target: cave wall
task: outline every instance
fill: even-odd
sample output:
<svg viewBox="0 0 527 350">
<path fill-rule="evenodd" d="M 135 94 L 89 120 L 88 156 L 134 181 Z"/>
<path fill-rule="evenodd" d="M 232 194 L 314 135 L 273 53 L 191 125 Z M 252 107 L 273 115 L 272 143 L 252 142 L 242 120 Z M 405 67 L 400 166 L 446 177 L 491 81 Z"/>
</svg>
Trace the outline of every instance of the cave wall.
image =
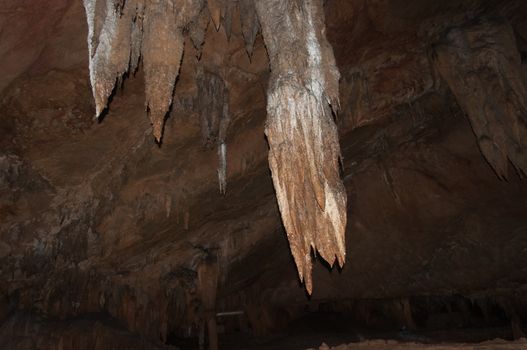
<svg viewBox="0 0 527 350">
<path fill-rule="evenodd" d="M 444 74 L 434 66 L 433 46 L 450 28 L 464 28 L 476 18 L 498 18 L 511 28 L 516 46 L 508 46 L 506 54 L 516 58 L 526 84 L 527 25 L 525 7 L 520 1 L 411 2 L 362 0 L 326 2 L 327 33 L 341 74 L 338 124 L 343 160 L 342 176 L 348 194 L 347 263 L 341 271 L 317 262 L 313 272 L 314 290 L 309 300 L 299 282 L 282 225 L 266 159 L 268 148 L 264 135 L 267 84 L 269 77 L 267 54 L 261 37 L 257 36 L 251 58 L 247 54 L 240 22 L 234 16 L 231 39 L 209 24 L 201 53 L 188 39 L 172 107 L 161 146 L 154 143 L 144 113 L 143 70 L 129 76 L 113 96 L 111 106 L 101 122 L 94 121 L 87 60 L 86 27 L 82 4 L 76 1 L 54 0 L 38 10 L 29 2 L 2 2 L 0 61 L 1 82 L 0 153 L 0 279 L 0 320 L 6 320 L 0 333 L 6 342 L 15 322 L 30 322 L 34 334 L 50 332 L 46 323 L 88 318 L 116 320 L 119 326 L 105 324 L 102 339 L 112 339 L 111 332 L 139 333 L 160 347 L 170 333 L 179 332 L 198 321 L 202 311 L 197 282 L 198 265 L 211 254 L 218 257 L 219 272 L 217 309 L 226 310 L 245 309 L 252 328 L 263 333 L 300 313 L 305 304 L 314 307 L 327 300 L 341 300 L 461 295 L 474 298 L 505 297 L 523 292 L 525 282 L 527 186 L 510 163 L 508 181 L 500 180 L 481 152 L 463 101 Z M 227 191 L 224 197 L 218 192 L 218 151 L 205 145 L 200 121 L 197 73 L 199 65 L 223 78 L 229 88 L 230 123 L 224 139 L 228 147 Z M 21 317 L 22 312 L 46 318 Z"/>
</svg>

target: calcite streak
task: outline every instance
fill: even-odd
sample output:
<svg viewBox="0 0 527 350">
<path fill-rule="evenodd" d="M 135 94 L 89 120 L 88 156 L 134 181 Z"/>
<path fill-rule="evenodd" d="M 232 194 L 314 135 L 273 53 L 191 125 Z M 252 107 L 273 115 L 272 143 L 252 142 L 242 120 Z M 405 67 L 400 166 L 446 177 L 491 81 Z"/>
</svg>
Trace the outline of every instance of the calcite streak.
<svg viewBox="0 0 527 350">
<path fill-rule="evenodd" d="M 271 0 L 255 2 L 258 16 L 269 55 L 272 73 L 268 93 L 266 133 L 270 145 L 269 161 L 280 210 L 300 279 L 305 281 L 307 292 L 312 293 L 312 250 L 317 251 L 332 266 L 336 259 L 342 267 L 345 260 L 346 192 L 339 175 L 339 164 L 340 150 L 336 126 L 333 119 L 331 107 L 336 111 L 338 106 L 338 87 L 339 73 L 336 67 L 332 50 L 324 35 L 324 20 L 322 1 L 292 1 Z"/>
<path fill-rule="evenodd" d="M 516 45 L 513 30 L 506 21 L 483 19 L 475 23 L 470 23 L 450 29 L 434 47 L 434 60 L 435 66 L 456 97 L 458 102 L 468 117 L 475 133 L 482 153 L 500 178 L 507 178 L 509 161 L 523 173 L 527 173 L 527 156 L 525 152 L 527 145 L 527 90 L 521 78 L 521 59 Z"/>
</svg>

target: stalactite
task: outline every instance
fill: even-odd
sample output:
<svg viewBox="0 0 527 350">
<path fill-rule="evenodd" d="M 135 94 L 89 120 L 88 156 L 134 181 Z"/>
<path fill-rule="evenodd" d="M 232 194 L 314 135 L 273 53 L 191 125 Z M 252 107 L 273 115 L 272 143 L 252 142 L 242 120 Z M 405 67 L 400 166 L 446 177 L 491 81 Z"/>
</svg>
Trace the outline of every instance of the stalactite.
<svg viewBox="0 0 527 350">
<path fill-rule="evenodd" d="M 241 23 L 242 30 L 242 34 L 245 41 L 245 48 L 250 58 L 252 55 L 254 44 L 257 34 L 260 28 L 258 20 L 254 3 L 254 0 L 239 0 L 240 19 Z"/>
<path fill-rule="evenodd" d="M 151 123 L 152 123 L 154 136 L 159 141 L 161 137 L 165 116 L 172 102 L 175 81 L 179 72 L 180 64 L 183 53 L 184 40 L 182 30 L 182 26 L 178 26 L 176 11 L 181 11 L 172 2 L 166 1 L 150 2 L 146 9 L 144 27 L 142 56 L 145 75 L 145 84 L 146 104 Z"/>
<path fill-rule="evenodd" d="M 221 20 L 223 8 L 224 7 L 223 0 L 207 0 L 207 3 L 211 18 L 214 24 L 217 31 L 218 31 L 221 24 Z"/>
<path fill-rule="evenodd" d="M 210 22 L 210 15 L 207 8 L 203 7 L 200 11 L 198 16 L 189 24 L 189 31 L 188 29 L 189 36 L 194 46 L 198 52 L 197 57 L 199 58 L 201 55 L 202 47 L 205 40 L 205 36 L 208 26 Z"/>
<path fill-rule="evenodd" d="M 227 183 L 226 179 L 227 159 L 226 161 L 227 148 L 226 144 L 223 142 L 219 145 L 218 150 L 218 157 L 219 159 L 218 172 L 219 190 L 221 194 L 225 194 L 226 192 L 226 187 Z"/>
<path fill-rule="evenodd" d="M 271 79 L 269 83 L 266 134 L 270 145 L 269 160 L 281 214 L 301 280 L 305 280 L 308 293 L 312 291 L 311 271 L 312 263 L 311 250 L 319 253 L 332 266 L 336 260 L 342 266 L 345 260 L 346 193 L 339 175 L 338 163 L 340 155 L 338 136 L 332 113 L 338 110 L 338 87 L 339 75 L 331 47 L 326 39 L 322 0 L 271 0 L 265 1 L 239 0 L 242 32 L 247 52 L 251 57 L 256 36 L 261 26 L 271 65 Z M 129 70 L 135 71 L 141 59 L 145 76 L 146 104 L 156 140 L 161 140 L 165 116 L 170 107 L 184 49 L 184 28 L 187 28 L 195 47 L 200 50 L 210 18 L 218 30 L 222 22 L 229 37 L 234 2 L 223 0 L 193 1 L 185 0 L 166 1 L 158 0 L 84 0 L 89 27 L 90 73 L 98 117 L 105 107 L 116 82 Z M 224 193 L 226 188 L 226 133 L 229 122 L 228 90 L 222 78 L 209 72 L 198 71 L 198 103 L 205 143 L 217 145 L 219 161 L 218 172 L 220 192 Z M 189 216 L 186 212 L 183 225 L 188 229 Z"/>
<path fill-rule="evenodd" d="M 137 6 L 137 11 L 134 18 L 132 23 L 131 42 L 130 62 L 129 67 L 129 71 L 133 74 L 138 70 L 142 47 L 143 29 L 144 5 L 140 3 Z"/>
<path fill-rule="evenodd" d="M 451 29 L 433 47 L 434 55 L 433 59 L 435 66 L 452 91 L 461 107 L 467 115 L 477 138 L 482 153 L 500 178 L 507 178 L 509 161 L 524 173 L 527 173 L 527 157 L 523 151 L 527 146 L 527 90 L 521 79 L 521 58 L 516 46 L 513 30 L 507 22 L 483 19 L 475 23 L 468 24 Z"/>
<path fill-rule="evenodd" d="M 205 70 L 200 65 L 197 72 L 198 98 L 197 104 L 199 110 L 203 143 L 208 147 L 212 147 L 212 145 L 217 144 L 218 150 L 218 176 L 220 193 L 225 194 L 226 190 L 226 169 L 227 165 L 226 158 L 227 147 L 225 142 L 227 130 L 230 120 L 228 104 L 229 94 L 228 90 L 224 81 L 219 75 Z"/>
<path fill-rule="evenodd" d="M 318 251 L 323 258 L 333 266 L 336 259 L 342 267 L 345 257 L 346 195 L 339 174 L 339 164 L 340 151 L 338 136 L 331 109 L 338 109 L 338 87 L 339 73 L 336 67 L 332 50 L 324 35 L 324 18 L 321 0 L 295 1 L 272 0 L 263 2 L 255 2 L 263 36 L 270 57 L 271 73 L 268 95 L 266 134 L 270 145 L 269 161 L 280 210 L 300 279 L 305 281 L 307 292 L 312 292 L 312 263 L 311 250 Z"/>
<path fill-rule="evenodd" d="M 89 28 L 89 35 L 88 39 L 90 60 L 89 59 L 90 77 L 91 83 L 96 106 L 96 116 L 98 117 L 106 107 L 109 96 L 112 94 L 117 79 L 121 77 L 128 69 L 130 57 L 130 51 L 133 19 L 135 16 L 135 2 L 131 0 L 125 4 L 125 8 L 121 11 L 117 8 L 115 0 L 84 0 L 84 5 L 86 10 Z"/>
<path fill-rule="evenodd" d="M 225 6 L 224 13 L 223 24 L 228 41 L 229 40 L 230 40 L 232 33 L 232 20 L 235 10 L 237 3 L 236 1 L 226 1 L 224 5 Z"/>
<path fill-rule="evenodd" d="M 99 117 L 107 105 L 108 99 L 112 93 L 116 82 L 128 71 L 135 72 L 142 56 L 145 75 L 146 107 L 152 124 L 155 138 L 159 141 L 161 137 L 165 116 L 171 104 L 175 82 L 178 75 L 184 46 L 183 30 L 189 23 L 193 22 L 202 9 L 203 1 L 191 1 L 129 0 L 125 1 L 109 0 L 84 0 L 89 30 L 88 38 L 90 61 L 90 78 L 96 105 L 96 116 Z"/>
</svg>

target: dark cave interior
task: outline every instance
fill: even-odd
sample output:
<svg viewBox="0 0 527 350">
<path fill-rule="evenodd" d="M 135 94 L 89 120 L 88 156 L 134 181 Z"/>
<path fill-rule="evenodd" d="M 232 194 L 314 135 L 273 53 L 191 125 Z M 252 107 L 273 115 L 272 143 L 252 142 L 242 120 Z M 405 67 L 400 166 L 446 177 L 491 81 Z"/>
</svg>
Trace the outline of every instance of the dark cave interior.
<svg viewBox="0 0 527 350">
<path fill-rule="evenodd" d="M 0 10 L 0 349 L 100 350 L 113 349 L 249 349 L 272 350 L 527 349 L 527 24 L 527 1 L 515 0 L 48 0 L 44 6 L 33 0 L 1 0 Z"/>
</svg>

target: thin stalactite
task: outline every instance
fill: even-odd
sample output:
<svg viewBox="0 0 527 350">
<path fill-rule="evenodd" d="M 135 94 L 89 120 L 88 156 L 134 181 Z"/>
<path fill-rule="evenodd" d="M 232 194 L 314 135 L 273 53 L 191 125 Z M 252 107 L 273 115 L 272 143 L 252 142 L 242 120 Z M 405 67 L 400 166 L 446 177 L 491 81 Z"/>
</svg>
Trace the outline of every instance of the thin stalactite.
<svg viewBox="0 0 527 350">
<path fill-rule="evenodd" d="M 227 151 L 226 138 L 228 126 L 230 122 L 229 105 L 229 91 L 223 78 L 219 75 L 204 69 L 202 66 L 198 66 L 196 77 L 198 91 L 197 102 L 202 134 L 202 140 L 205 147 L 210 148 L 216 144 L 218 149 L 218 173 L 219 189 L 221 194 L 226 194 Z"/>
</svg>

